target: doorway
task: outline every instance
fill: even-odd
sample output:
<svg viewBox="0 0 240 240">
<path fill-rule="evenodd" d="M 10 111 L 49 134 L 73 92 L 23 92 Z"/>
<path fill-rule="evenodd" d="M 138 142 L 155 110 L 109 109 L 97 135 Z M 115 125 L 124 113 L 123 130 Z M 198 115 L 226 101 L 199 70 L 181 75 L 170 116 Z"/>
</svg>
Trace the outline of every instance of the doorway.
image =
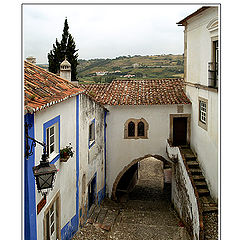
<svg viewBox="0 0 240 240">
<path fill-rule="evenodd" d="M 175 146 L 182 145 L 186 145 L 187 143 L 187 117 L 181 117 L 179 118 L 174 118 L 173 121 L 173 145 Z"/>
<path fill-rule="evenodd" d="M 96 200 L 96 173 L 95 175 L 88 185 L 88 211 L 95 202 Z"/>
<path fill-rule="evenodd" d="M 190 130 L 191 120 L 191 115 L 189 114 L 170 114 L 170 142 L 171 142 L 173 146 L 180 146 L 189 145 L 190 143 L 190 136 L 191 128 Z"/>
<path fill-rule="evenodd" d="M 44 214 L 44 239 L 47 240 L 53 240 L 60 239 L 60 193 L 58 192 L 49 205 Z"/>
</svg>

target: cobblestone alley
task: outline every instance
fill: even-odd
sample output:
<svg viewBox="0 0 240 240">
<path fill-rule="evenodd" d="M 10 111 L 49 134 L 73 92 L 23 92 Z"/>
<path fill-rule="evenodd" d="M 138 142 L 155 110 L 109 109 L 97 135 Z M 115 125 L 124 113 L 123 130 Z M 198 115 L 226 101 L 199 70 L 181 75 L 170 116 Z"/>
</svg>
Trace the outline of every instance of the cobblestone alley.
<svg viewBox="0 0 240 240">
<path fill-rule="evenodd" d="M 139 178 L 138 182 L 133 191 L 128 195 L 123 195 L 119 202 L 115 202 L 109 199 L 105 199 L 101 206 L 96 206 L 92 211 L 86 224 L 77 232 L 73 238 L 73 240 L 83 239 L 84 240 L 111 240 L 109 239 L 118 240 L 149 240 L 153 239 L 160 240 L 186 240 L 190 239 L 181 221 L 178 217 L 170 202 L 170 187 L 162 189 L 163 183 L 163 176 L 161 176 L 161 162 L 154 159 L 147 159 L 140 162 Z"/>
</svg>

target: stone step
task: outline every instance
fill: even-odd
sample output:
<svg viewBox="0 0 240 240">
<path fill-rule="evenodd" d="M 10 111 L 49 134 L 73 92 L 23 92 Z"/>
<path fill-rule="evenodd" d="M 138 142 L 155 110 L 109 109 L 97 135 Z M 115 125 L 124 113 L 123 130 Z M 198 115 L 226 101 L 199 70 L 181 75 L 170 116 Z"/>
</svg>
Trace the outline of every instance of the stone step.
<svg viewBox="0 0 240 240">
<path fill-rule="evenodd" d="M 202 196 L 206 196 L 210 195 L 210 193 L 208 189 L 197 189 L 198 193 L 200 197 Z"/>
<path fill-rule="evenodd" d="M 190 171 L 192 175 L 202 175 L 202 172 L 200 168 L 195 168 L 191 169 L 190 167 Z"/>
<path fill-rule="evenodd" d="M 189 161 L 188 160 L 187 164 L 189 167 L 194 166 L 198 166 L 199 168 L 199 163 L 196 161 L 191 161 L 193 160 Z"/>
<path fill-rule="evenodd" d="M 213 212 L 218 212 L 218 208 L 217 205 L 215 206 L 203 206 L 203 215 L 204 213 Z"/>
<path fill-rule="evenodd" d="M 101 209 L 99 205 L 97 205 L 91 213 L 92 214 L 89 214 L 88 222 L 92 224 L 92 223 L 96 222 L 96 220 L 99 214 Z"/>
<path fill-rule="evenodd" d="M 101 226 L 101 228 L 105 230 L 110 231 L 112 227 L 115 222 L 120 211 L 116 210 L 108 210 L 106 214 L 103 222 Z"/>
<path fill-rule="evenodd" d="M 203 175 L 194 175 L 192 176 L 194 181 L 198 180 L 199 181 L 205 181 L 205 179 Z"/>
<path fill-rule="evenodd" d="M 196 181 L 194 182 L 196 187 L 199 188 L 208 188 L 207 183 L 204 181 Z"/>
<path fill-rule="evenodd" d="M 108 210 L 104 208 L 101 208 L 101 209 L 97 217 L 96 222 L 102 224 L 103 224 L 104 220 Z"/>
</svg>

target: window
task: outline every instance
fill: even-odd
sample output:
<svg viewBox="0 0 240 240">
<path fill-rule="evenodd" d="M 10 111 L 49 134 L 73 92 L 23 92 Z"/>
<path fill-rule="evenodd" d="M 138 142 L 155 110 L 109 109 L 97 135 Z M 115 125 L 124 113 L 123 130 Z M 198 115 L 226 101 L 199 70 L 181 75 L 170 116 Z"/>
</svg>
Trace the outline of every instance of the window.
<svg viewBox="0 0 240 240">
<path fill-rule="evenodd" d="M 145 139 L 147 138 L 148 124 L 145 119 L 141 118 L 142 119 L 133 119 L 133 118 L 126 121 L 124 127 L 124 138 L 127 139 L 137 139 L 142 138 L 140 139 Z"/>
<path fill-rule="evenodd" d="M 214 40 L 216 41 L 212 41 L 212 62 L 209 62 L 208 65 L 208 73 L 209 87 L 219 88 L 218 87 L 218 65 L 219 55 L 218 40 Z"/>
<path fill-rule="evenodd" d="M 95 119 L 93 120 L 92 121 L 89 126 L 89 149 L 94 145 L 95 141 Z"/>
<path fill-rule="evenodd" d="M 48 128 L 47 129 L 47 154 L 49 155 L 54 152 L 55 148 L 55 127 L 54 125 Z"/>
<path fill-rule="evenodd" d="M 47 146 L 46 148 L 47 152 L 47 153 L 50 159 L 50 162 L 53 163 L 59 159 L 60 157 L 60 153 L 59 155 L 60 149 L 60 116 L 58 116 L 54 118 L 43 124 L 44 143 L 45 142 Z"/>
<path fill-rule="evenodd" d="M 145 133 L 144 128 L 144 124 L 141 120 L 138 124 L 137 132 L 137 136 L 144 136 Z"/>
<path fill-rule="evenodd" d="M 208 104 L 207 100 L 199 97 L 199 123 L 198 125 L 204 129 L 207 130 L 207 112 Z"/>
<path fill-rule="evenodd" d="M 132 122 L 129 122 L 128 127 L 128 137 L 134 137 L 135 135 L 135 126 L 134 122 L 130 121 Z"/>
<path fill-rule="evenodd" d="M 47 208 L 44 214 L 44 240 L 59 239 L 60 239 L 60 217 L 59 213 L 60 199 L 60 193 L 58 192 L 50 204 Z"/>
</svg>

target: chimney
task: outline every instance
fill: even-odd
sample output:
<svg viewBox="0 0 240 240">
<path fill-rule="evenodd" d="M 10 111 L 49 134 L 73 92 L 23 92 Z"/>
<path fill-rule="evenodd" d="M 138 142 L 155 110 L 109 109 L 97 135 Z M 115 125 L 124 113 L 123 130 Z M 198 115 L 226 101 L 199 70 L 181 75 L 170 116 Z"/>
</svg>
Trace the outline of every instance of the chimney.
<svg viewBox="0 0 240 240">
<path fill-rule="evenodd" d="M 32 56 L 30 56 L 26 58 L 27 61 L 31 63 L 36 65 L 36 58 Z"/>
<path fill-rule="evenodd" d="M 65 59 L 60 65 L 60 77 L 65 79 L 69 81 L 71 81 L 71 65 L 67 60 L 65 55 Z"/>
</svg>

